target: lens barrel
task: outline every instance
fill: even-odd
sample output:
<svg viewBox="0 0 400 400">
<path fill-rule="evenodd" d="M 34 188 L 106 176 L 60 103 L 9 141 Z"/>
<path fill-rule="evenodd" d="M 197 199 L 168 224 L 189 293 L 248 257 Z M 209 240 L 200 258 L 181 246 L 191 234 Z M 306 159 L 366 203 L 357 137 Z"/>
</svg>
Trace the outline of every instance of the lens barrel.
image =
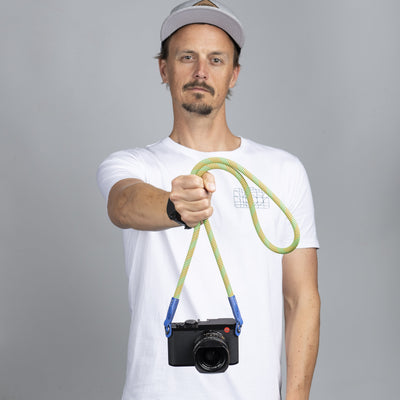
<svg viewBox="0 0 400 400">
<path fill-rule="evenodd" d="M 224 372 L 228 368 L 230 360 L 229 349 L 224 337 L 220 332 L 214 331 L 207 331 L 197 338 L 193 349 L 194 361 L 194 365 L 199 372 L 206 373 Z"/>
</svg>

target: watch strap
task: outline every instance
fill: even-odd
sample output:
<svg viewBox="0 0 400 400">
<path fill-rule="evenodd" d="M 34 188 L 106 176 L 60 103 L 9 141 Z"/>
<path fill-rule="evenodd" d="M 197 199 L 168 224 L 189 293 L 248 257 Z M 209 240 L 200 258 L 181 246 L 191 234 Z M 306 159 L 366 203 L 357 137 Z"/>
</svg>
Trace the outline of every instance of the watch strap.
<svg viewBox="0 0 400 400">
<path fill-rule="evenodd" d="M 183 220 L 182 222 L 181 216 L 175 208 L 175 206 L 171 199 L 168 199 L 167 208 L 167 214 L 169 218 L 170 219 L 175 222 L 176 222 L 185 227 L 185 229 L 191 229 Z"/>
</svg>

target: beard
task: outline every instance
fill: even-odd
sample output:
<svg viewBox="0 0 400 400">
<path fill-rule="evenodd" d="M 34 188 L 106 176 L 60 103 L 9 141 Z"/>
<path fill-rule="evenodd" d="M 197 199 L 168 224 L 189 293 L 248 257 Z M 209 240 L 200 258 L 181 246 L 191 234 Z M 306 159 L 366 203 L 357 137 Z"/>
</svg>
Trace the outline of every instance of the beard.
<svg viewBox="0 0 400 400">
<path fill-rule="evenodd" d="M 206 116 L 210 115 L 213 110 L 212 106 L 202 103 L 183 103 L 182 106 L 186 111 L 193 113 L 195 113 L 202 116 Z"/>
<path fill-rule="evenodd" d="M 186 111 L 200 115 L 205 116 L 210 115 L 213 110 L 213 106 L 203 103 L 196 102 L 192 103 L 183 103 L 182 106 Z M 201 87 L 205 89 L 214 97 L 215 92 L 214 88 L 201 81 L 194 81 L 184 85 L 183 90 L 185 91 L 195 87 Z M 196 101 L 202 100 L 205 96 L 201 93 L 195 93 L 194 96 Z"/>
</svg>

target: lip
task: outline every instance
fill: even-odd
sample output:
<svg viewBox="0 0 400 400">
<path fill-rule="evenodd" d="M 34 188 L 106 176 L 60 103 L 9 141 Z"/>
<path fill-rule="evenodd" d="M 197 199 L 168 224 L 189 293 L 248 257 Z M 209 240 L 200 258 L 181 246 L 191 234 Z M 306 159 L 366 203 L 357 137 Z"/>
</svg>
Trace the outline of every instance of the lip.
<svg viewBox="0 0 400 400">
<path fill-rule="evenodd" d="M 187 91 L 186 90 L 195 92 L 200 93 L 208 93 L 212 96 L 214 96 L 215 92 L 215 90 L 210 86 L 202 82 L 190 82 L 192 83 L 188 83 L 183 86 L 183 91 Z"/>
<path fill-rule="evenodd" d="M 209 90 L 206 89 L 202 87 L 194 87 L 192 88 L 187 89 L 189 90 L 196 91 L 200 91 L 209 93 Z"/>
</svg>

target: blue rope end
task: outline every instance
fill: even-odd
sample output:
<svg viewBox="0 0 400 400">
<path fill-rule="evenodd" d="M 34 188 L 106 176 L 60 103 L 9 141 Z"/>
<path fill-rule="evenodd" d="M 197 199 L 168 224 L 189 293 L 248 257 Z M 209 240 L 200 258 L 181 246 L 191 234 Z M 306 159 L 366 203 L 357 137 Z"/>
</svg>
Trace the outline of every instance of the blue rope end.
<svg viewBox="0 0 400 400">
<path fill-rule="evenodd" d="M 171 325 L 179 302 L 179 299 L 173 297 L 171 300 L 170 305 L 168 309 L 167 316 L 164 322 L 165 333 L 167 338 L 169 338 L 172 334 L 172 329 Z"/>
<path fill-rule="evenodd" d="M 239 336 L 241 332 L 241 327 L 242 329 L 243 321 L 240 312 L 235 296 L 234 295 L 230 297 L 228 297 L 228 298 L 232 311 L 236 321 L 236 325 L 235 332 L 236 336 Z"/>
</svg>

